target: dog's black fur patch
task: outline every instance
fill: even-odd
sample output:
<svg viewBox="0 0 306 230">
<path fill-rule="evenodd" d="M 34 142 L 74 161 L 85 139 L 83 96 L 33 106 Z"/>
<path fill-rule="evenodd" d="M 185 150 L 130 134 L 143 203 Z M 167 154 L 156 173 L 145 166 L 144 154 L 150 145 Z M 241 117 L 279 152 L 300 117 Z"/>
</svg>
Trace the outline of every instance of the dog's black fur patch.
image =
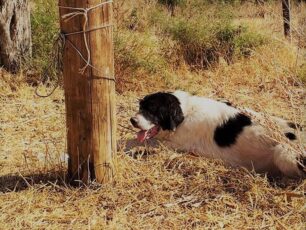
<svg viewBox="0 0 306 230">
<path fill-rule="evenodd" d="M 240 113 L 235 116 L 229 119 L 224 123 L 216 128 L 214 134 L 214 139 L 218 146 L 223 147 L 228 147 L 234 144 L 235 144 L 237 138 L 242 131 L 245 126 L 250 126 L 252 123 L 251 119 L 247 116 L 241 113 Z"/>
<path fill-rule="evenodd" d="M 232 103 L 225 99 L 222 99 L 218 100 L 218 101 L 225 104 L 229 106 L 232 106 Z"/>
<path fill-rule="evenodd" d="M 178 98 L 169 93 L 159 92 L 144 97 L 140 102 L 140 112 L 145 118 L 149 120 L 153 123 L 160 126 L 164 130 L 169 130 L 174 131 L 178 125 L 182 123 L 184 119 L 183 113 Z"/>
<path fill-rule="evenodd" d="M 293 122 L 287 122 L 287 124 L 290 128 L 295 129 L 297 129 L 302 130 L 302 129 L 301 125 L 297 124 Z"/>
<path fill-rule="evenodd" d="M 285 136 L 290 140 L 296 140 L 297 138 L 295 134 L 290 132 L 286 132 L 288 133 L 285 133 Z"/>
<path fill-rule="evenodd" d="M 232 106 L 232 103 L 228 101 L 224 101 L 225 104 L 229 106 Z"/>
</svg>

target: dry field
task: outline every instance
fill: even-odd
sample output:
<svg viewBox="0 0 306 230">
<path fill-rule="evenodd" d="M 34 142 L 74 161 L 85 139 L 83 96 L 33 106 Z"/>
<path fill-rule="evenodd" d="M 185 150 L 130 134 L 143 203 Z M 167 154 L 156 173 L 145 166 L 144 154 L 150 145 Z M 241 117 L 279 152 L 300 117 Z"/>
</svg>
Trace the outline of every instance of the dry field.
<svg viewBox="0 0 306 230">
<path fill-rule="evenodd" d="M 34 92 L 35 88 L 25 82 L 23 73 L 13 77 L 0 68 L 0 229 L 223 229 L 305 229 L 305 181 L 276 178 L 272 179 L 241 168 L 232 168 L 216 160 L 210 160 L 176 152 L 162 145 L 154 148 L 147 146 L 134 146 L 135 132 L 118 125 L 118 149 L 115 182 L 101 186 L 94 184 L 80 188 L 69 187 L 65 179 L 66 165 L 63 155 L 66 150 L 66 135 L 63 89 L 59 88 L 48 98 L 37 97 Z M 221 60 L 217 67 L 195 72 L 190 71 L 187 67 L 169 71 L 167 76 L 154 75 L 134 78 L 118 83 L 117 106 L 118 124 L 129 127 L 129 118 L 137 110 L 137 99 L 152 91 L 182 89 L 199 95 L 203 95 L 214 98 L 224 98 L 238 105 L 247 107 L 298 122 L 306 127 L 305 106 L 305 85 L 296 76 L 297 69 L 305 57 L 305 50 L 297 48 L 295 40 L 291 43 L 282 38 L 281 31 L 275 31 L 277 18 L 273 21 L 260 18 L 254 21 L 246 17 L 237 19 L 236 24 L 243 20 L 254 26 L 274 35 L 274 43 L 256 49 L 252 56 L 229 65 Z M 40 87 L 40 92 L 48 91 L 48 88 Z"/>
</svg>

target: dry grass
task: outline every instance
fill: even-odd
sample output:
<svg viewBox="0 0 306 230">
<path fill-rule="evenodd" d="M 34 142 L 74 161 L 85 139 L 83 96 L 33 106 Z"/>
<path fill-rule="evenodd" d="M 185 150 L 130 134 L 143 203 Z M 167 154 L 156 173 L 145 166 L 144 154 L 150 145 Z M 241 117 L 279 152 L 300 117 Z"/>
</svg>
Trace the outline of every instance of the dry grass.
<svg viewBox="0 0 306 230">
<path fill-rule="evenodd" d="M 155 148 L 145 146 L 129 147 L 135 134 L 129 130 L 118 126 L 118 142 L 119 146 L 116 177 L 114 183 L 101 186 L 94 184 L 88 187 L 74 188 L 66 184 L 65 179 L 66 166 L 62 157 L 66 150 L 64 96 L 61 88 L 48 98 L 38 98 L 34 93 L 34 89 L 25 83 L 22 75 L 13 77 L 1 70 L 0 72 L 0 229 L 205 229 L 305 229 L 305 181 L 296 181 L 280 179 L 272 180 L 240 168 L 231 168 L 219 161 L 200 158 L 186 154 L 180 154 L 162 145 Z M 158 90 L 172 90 L 178 88 L 214 98 L 225 98 L 237 104 L 299 122 L 305 127 L 306 123 L 305 110 L 305 86 L 295 78 L 298 58 L 295 45 L 279 38 L 276 42 L 259 49 L 248 59 L 242 59 L 230 65 L 221 62 L 216 68 L 195 73 L 182 68 L 174 72 L 169 70 L 166 76 L 153 76 L 134 79 L 129 79 L 129 83 L 122 83 L 117 99 L 118 103 L 117 109 L 119 124 L 127 126 L 129 117 L 136 111 L 138 98 L 150 92 Z M 259 20 L 257 26 L 268 31 L 271 21 Z"/>
</svg>

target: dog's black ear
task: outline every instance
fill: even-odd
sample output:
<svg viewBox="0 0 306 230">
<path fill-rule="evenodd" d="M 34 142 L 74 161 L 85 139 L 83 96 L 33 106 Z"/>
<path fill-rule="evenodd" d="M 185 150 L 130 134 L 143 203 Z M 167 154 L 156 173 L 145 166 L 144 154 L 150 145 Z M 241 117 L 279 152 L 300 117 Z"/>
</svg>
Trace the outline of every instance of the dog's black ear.
<svg viewBox="0 0 306 230">
<path fill-rule="evenodd" d="M 183 122 L 184 118 L 181 108 L 180 107 L 175 109 L 174 109 L 170 116 L 170 129 L 171 131 L 175 131 L 178 126 Z"/>
<path fill-rule="evenodd" d="M 165 130 L 175 131 L 178 126 L 183 122 L 184 118 L 183 113 L 179 102 L 176 98 L 172 98 L 175 100 L 170 100 L 159 109 L 160 116 L 160 124 L 162 129 Z"/>
</svg>

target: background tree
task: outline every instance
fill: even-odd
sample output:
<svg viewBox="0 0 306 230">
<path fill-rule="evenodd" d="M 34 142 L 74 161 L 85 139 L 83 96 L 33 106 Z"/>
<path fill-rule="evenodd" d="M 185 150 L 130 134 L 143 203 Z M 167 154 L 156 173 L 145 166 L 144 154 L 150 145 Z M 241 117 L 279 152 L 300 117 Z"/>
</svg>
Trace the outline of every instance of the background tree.
<svg viewBox="0 0 306 230">
<path fill-rule="evenodd" d="M 168 9 L 171 14 L 171 16 L 174 16 L 176 6 L 184 2 L 184 0 L 159 0 L 159 4 L 160 3 L 167 6 Z"/>
<path fill-rule="evenodd" d="M 4 66 L 8 71 L 15 73 L 20 69 L 20 64 L 23 59 L 27 57 L 31 56 L 31 36 L 30 11 L 29 7 L 28 0 L 0 0 L 0 62 L 0 66 Z"/>
<path fill-rule="evenodd" d="M 289 31 L 291 30 L 290 25 L 290 0 L 282 0 L 282 9 L 283 13 L 284 29 L 284 34 L 286 37 L 290 37 L 291 32 Z"/>
</svg>

